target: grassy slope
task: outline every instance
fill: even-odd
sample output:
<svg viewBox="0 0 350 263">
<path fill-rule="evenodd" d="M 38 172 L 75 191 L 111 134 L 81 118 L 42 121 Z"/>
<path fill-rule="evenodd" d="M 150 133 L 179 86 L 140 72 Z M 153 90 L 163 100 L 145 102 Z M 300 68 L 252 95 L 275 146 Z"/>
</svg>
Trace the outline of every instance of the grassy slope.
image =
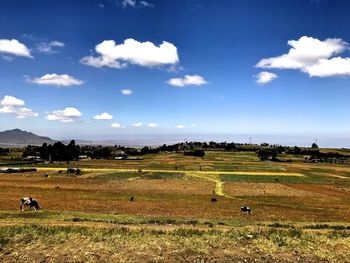
<svg viewBox="0 0 350 263">
<path fill-rule="evenodd" d="M 78 213 L 62 213 L 46 211 L 35 213 L 16 213 L 0 212 L 0 222 L 9 224 L 0 228 L 0 261 L 56 261 L 85 262 L 93 261 L 108 262 L 114 261 L 123 262 L 177 262 L 187 260 L 193 262 L 226 262 L 230 260 L 237 261 L 279 262 L 283 260 L 309 262 L 320 262 L 324 260 L 330 262 L 342 262 L 350 256 L 350 226 L 327 224 L 319 225 L 310 223 L 306 224 L 261 222 L 257 224 L 250 224 L 226 221 L 222 222 L 184 221 L 164 218 L 154 222 L 149 218 L 131 217 Z"/>
</svg>

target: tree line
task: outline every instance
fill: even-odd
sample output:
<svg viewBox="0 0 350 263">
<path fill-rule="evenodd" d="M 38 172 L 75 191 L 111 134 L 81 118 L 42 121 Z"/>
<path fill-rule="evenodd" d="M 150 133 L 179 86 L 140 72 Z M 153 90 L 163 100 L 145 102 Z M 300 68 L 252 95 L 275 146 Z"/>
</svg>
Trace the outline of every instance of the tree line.
<svg viewBox="0 0 350 263">
<path fill-rule="evenodd" d="M 311 159 L 318 159 L 327 161 L 332 158 L 345 158 L 348 156 L 335 152 L 325 153 L 321 152 L 315 143 L 310 147 L 300 147 L 296 146 L 292 147 L 279 145 L 270 145 L 266 143 L 260 144 L 246 144 L 230 142 L 183 142 L 170 145 L 163 144 L 157 147 L 150 147 L 146 146 L 141 148 L 121 146 L 119 145 L 110 146 L 94 145 L 86 145 L 78 146 L 73 139 L 67 146 L 61 142 L 57 142 L 53 144 L 47 144 L 45 143 L 41 146 L 27 146 L 23 153 L 23 157 L 30 156 L 40 156 L 43 160 L 52 161 L 67 161 L 78 160 L 80 156 L 85 156 L 94 159 L 113 159 L 119 156 L 140 156 L 148 154 L 157 154 L 161 152 L 180 152 L 187 156 L 204 157 L 206 151 L 243 151 L 256 152 L 258 158 L 263 161 L 268 160 L 275 161 L 279 161 L 278 156 L 283 153 L 290 154 L 310 156 Z"/>
</svg>

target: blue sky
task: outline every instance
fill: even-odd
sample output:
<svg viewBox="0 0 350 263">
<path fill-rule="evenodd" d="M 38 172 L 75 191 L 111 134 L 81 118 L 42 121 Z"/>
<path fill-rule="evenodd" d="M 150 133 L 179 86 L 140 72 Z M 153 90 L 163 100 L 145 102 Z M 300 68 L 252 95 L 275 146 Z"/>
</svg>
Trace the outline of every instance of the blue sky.
<svg viewBox="0 0 350 263">
<path fill-rule="evenodd" d="M 19 128 L 58 138 L 86 136 L 153 133 L 157 134 L 178 133 L 204 133 L 321 136 L 349 138 L 350 88 L 349 18 L 350 2 L 337 0 L 255 1 L 154 0 L 46 1 L 29 1 L 3 0 L 0 12 L 0 130 Z"/>
</svg>

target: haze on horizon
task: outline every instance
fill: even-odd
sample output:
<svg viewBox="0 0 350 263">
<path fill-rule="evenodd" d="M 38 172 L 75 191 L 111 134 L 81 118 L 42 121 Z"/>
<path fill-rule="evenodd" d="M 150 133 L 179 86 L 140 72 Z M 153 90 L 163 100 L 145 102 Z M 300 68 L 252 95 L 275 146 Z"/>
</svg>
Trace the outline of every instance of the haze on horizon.
<svg viewBox="0 0 350 263">
<path fill-rule="evenodd" d="M 350 1 L 305 0 L 297 1 L 216 1 L 198 0 L 178 1 L 134 0 L 48 1 L 38 0 L 32 1 L 4 0 L 0 13 L 0 45 L 0 131 L 18 128 L 54 138 L 110 139 L 128 136 L 139 139 L 146 134 L 170 140 L 172 135 L 202 138 L 212 134 L 214 138 L 225 139 L 228 134 L 243 141 L 251 136 L 273 142 L 286 143 L 300 139 L 304 144 L 312 143 L 314 138 L 321 138 L 320 145 L 343 147 L 350 147 L 350 102 L 350 62 L 348 25 L 350 21 L 348 14 Z"/>
</svg>

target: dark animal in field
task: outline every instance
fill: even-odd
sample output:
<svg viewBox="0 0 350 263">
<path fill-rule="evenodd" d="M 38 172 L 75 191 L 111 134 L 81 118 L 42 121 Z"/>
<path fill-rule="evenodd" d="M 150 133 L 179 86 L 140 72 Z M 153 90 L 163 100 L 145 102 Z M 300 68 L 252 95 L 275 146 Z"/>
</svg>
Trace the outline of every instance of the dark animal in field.
<svg viewBox="0 0 350 263">
<path fill-rule="evenodd" d="M 39 204 L 36 198 L 28 197 L 22 197 L 20 201 L 20 210 L 23 211 L 25 206 L 29 206 L 31 211 L 33 208 L 34 212 L 35 210 L 39 210 L 40 209 Z"/>
<path fill-rule="evenodd" d="M 217 199 L 216 198 L 212 198 L 211 201 L 212 202 L 217 202 Z"/>
<path fill-rule="evenodd" d="M 243 206 L 245 207 L 241 207 L 240 210 L 241 213 L 246 213 L 250 215 L 252 214 L 252 209 L 249 207 Z"/>
<path fill-rule="evenodd" d="M 134 197 L 133 195 L 130 199 L 131 203 L 132 202 L 134 201 Z"/>
</svg>

